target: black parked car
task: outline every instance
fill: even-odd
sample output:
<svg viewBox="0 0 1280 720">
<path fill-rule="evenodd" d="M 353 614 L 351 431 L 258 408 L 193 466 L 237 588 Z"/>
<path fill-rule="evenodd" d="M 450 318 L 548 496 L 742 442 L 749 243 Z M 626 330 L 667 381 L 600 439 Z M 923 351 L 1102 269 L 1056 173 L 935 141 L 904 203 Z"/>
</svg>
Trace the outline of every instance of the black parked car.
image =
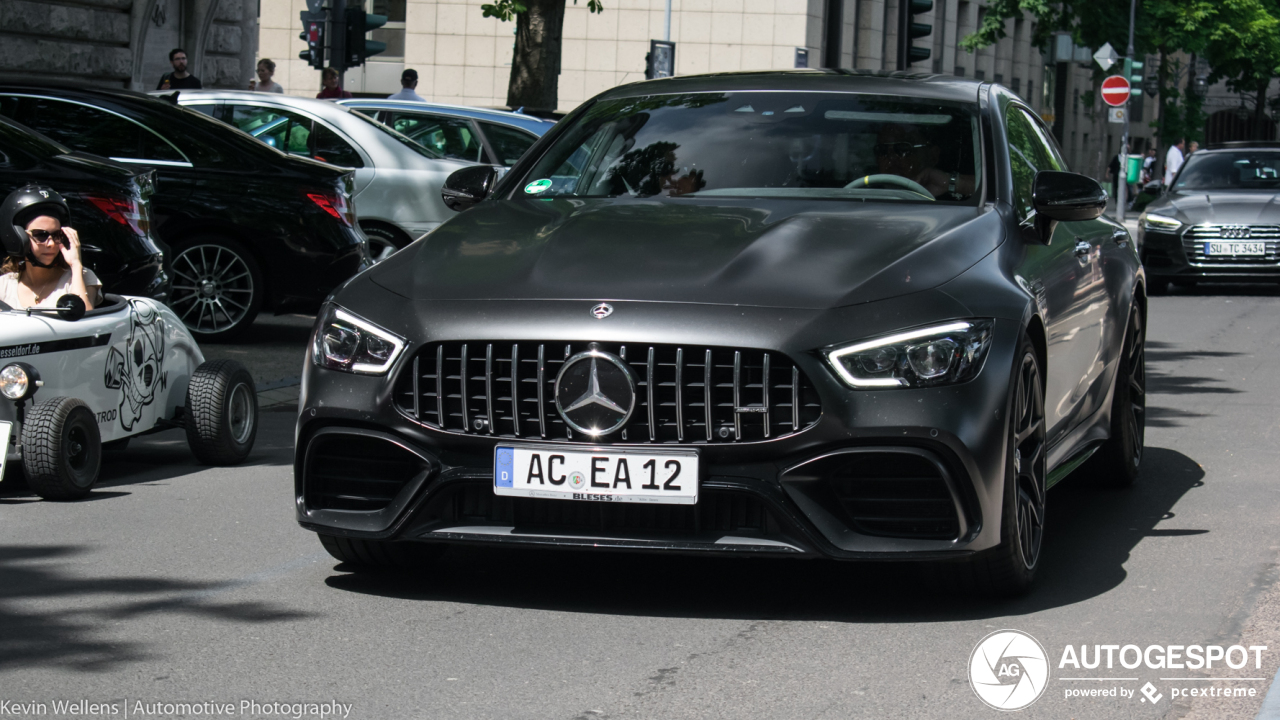
<svg viewBox="0 0 1280 720">
<path fill-rule="evenodd" d="M 1280 282 L 1280 208 L 1276 207 L 1280 190 L 1280 142 L 1231 142 L 1197 151 L 1188 158 L 1167 192 L 1147 205 L 1139 220 L 1139 243 L 1152 294 L 1164 291 L 1170 282 L 1183 287 L 1194 286 L 1201 279 Z"/>
<path fill-rule="evenodd" d="M 169 304 L 200 341 L 225 339 L 246 329 L 260 310 L 313 310 L 333 288 L 368 264 L 367 241 L 354 224 L 355 212 L 351 202 L 352 180 L 349 170 L 285 154 L 207 116 L 177 106 L 172 100 L 127 91 L 0 83 L 0 113 L 74 149 L 107 157 L 119 162 L 156 169 L 152 209 L 155 235 L 173 249 L 167 262 L 174 282 Z"/>
<path fill-rule="evenodd" d="M 1107 198 L 1096 181 L 1068 172 L 1055 141 L 1034 111 L 1001 86 L 954 78 L 802 71 L 679 77 L 623 86 L 595 97 L 545 135 L 505 176 L 485 165 L 456 171 L 444 188 L 446 202 L 467 211 L 338 291 L 317 322 L 300 400 L 295 471 L 298 518 L 341 561 L 369 565 L 393 561 L 407 549 L 463 543 L 872 559 L 960 559 L 993 591 L 1026 589 L 1039 564 L 1048 488 L 1090 457 L 1095 475 L 1122 486 L 1135 480 L 1143 452 L 1145 292 L 1137 252 L 1125 228 L 1100 216 Z"/>
<path fill-rule="evenodd" d="M 29 183 L 37 183 L 53 187 L 67 200 L 73 226 L 81 233 L 83 260 L 113 293 L 150 297 L 164 302 L 169 299 L 170 282 L 163 266 L 164 255 L 151 235 L 150 200 L 153 190 L 152 171 L 73 151 L 19 124 L 0 116 L 0 198 Z"/>
</svg>

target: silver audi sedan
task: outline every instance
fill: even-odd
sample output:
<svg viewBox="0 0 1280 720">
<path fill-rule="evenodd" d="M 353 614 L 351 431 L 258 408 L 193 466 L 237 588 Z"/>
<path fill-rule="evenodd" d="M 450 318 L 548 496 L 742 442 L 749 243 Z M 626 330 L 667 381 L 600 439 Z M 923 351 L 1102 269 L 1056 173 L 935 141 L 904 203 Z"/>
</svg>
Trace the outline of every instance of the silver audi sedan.
<svg viewBox="0 0 1280 720">
<path fill-rule="evenodd" d="M 285 152 L 355 169 L 355 205 L 360 227 L 369 238 L 373 259 L 382 261 L 454 214 L 441 201 L 440 192 L 446 178 L 455 170 L 477 163 L 446 157 L 357 112 L 329 101 L 247 91 L 185 90 L 178 95 L 178 103 L 229 124 Z"/>
</svg>

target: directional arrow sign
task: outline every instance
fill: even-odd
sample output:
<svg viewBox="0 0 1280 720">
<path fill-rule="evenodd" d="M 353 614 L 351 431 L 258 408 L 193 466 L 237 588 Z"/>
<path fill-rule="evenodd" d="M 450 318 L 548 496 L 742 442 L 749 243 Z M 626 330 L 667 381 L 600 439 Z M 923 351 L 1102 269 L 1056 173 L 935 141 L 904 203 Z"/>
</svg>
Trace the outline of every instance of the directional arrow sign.
<svg viewBox="0 0 1280 720">
<path fill-rule="evenodd" d="M 1109 42 L 1104 44 L 1093 56 L 1094 60 L 1100 65 L 1103 71 L 1108 71 L 1115 63 L 1120 58 Z"/>
<path fill-rule="evenodd" d="M 1110 76 L 1103 81 L 1101 88 L 1102 99 L 1109 105 L 1117 107 L 1122 106 L 1129 100 L 1131 89 L 1129 81 L 1122 76 Z"/>
</svg>

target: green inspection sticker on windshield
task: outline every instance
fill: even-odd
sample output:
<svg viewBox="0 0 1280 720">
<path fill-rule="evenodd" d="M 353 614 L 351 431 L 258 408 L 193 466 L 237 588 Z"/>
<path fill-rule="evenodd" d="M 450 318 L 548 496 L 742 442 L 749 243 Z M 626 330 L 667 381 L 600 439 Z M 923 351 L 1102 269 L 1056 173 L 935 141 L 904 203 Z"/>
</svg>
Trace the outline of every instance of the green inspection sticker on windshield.
<svg viewBox="0 0 1280 720">
<path fill-rule="evenodd" d="M 552 181 L 548 179 L 539 179 L 526 185 L 524 189 L 527 194 L 538 194 L 544 192 L 551 187 Z"/>
</svg>

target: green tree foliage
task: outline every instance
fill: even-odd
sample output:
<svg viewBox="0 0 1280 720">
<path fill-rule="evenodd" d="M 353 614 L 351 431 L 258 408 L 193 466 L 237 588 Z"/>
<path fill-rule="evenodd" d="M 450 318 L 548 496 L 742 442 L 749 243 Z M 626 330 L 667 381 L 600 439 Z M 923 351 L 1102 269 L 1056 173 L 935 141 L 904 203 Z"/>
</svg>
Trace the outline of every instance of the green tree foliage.
<svg viewBox="0 0 1280 720">
<path fill-rule="evenodd" d="M 1161 110 L 1158 133 L 1162 140 L 1200 136 L 1204 124 L 1203 99 L 1182 89 L 1194 87 L 1191 71 L 1184 74 L 1171 58 L 1180 52 L 1207 58 L 1213 71 L 1209 83 L 1225 80 L 1233 91 L 1257 93 L 1260 107 L 1265 105 L 1265 90 L 1271 79 L 1280 74 L 1280 0 L 1138 0 L 1134 25 L 1134 43 L 1136 55 L 1158 54 L 1160 58 L 1157 73 Z M 1127 48 L 1129 27 L 1129 4 L 1120 0 L 1068 0 L 1059 4 L 1042 0 L 993 0 L 981 26 L 961 42 L 961 47 L 971 52 L 993 44 L 1005 36 L 1005 20 L 1030 14 L 1037 22 L 1032 41 L 1043 48 L 1053 33 L 1066 30 L 1078 45 L 1096 48 L 1109 41 L 1116 48 Z"/>
</svg>

